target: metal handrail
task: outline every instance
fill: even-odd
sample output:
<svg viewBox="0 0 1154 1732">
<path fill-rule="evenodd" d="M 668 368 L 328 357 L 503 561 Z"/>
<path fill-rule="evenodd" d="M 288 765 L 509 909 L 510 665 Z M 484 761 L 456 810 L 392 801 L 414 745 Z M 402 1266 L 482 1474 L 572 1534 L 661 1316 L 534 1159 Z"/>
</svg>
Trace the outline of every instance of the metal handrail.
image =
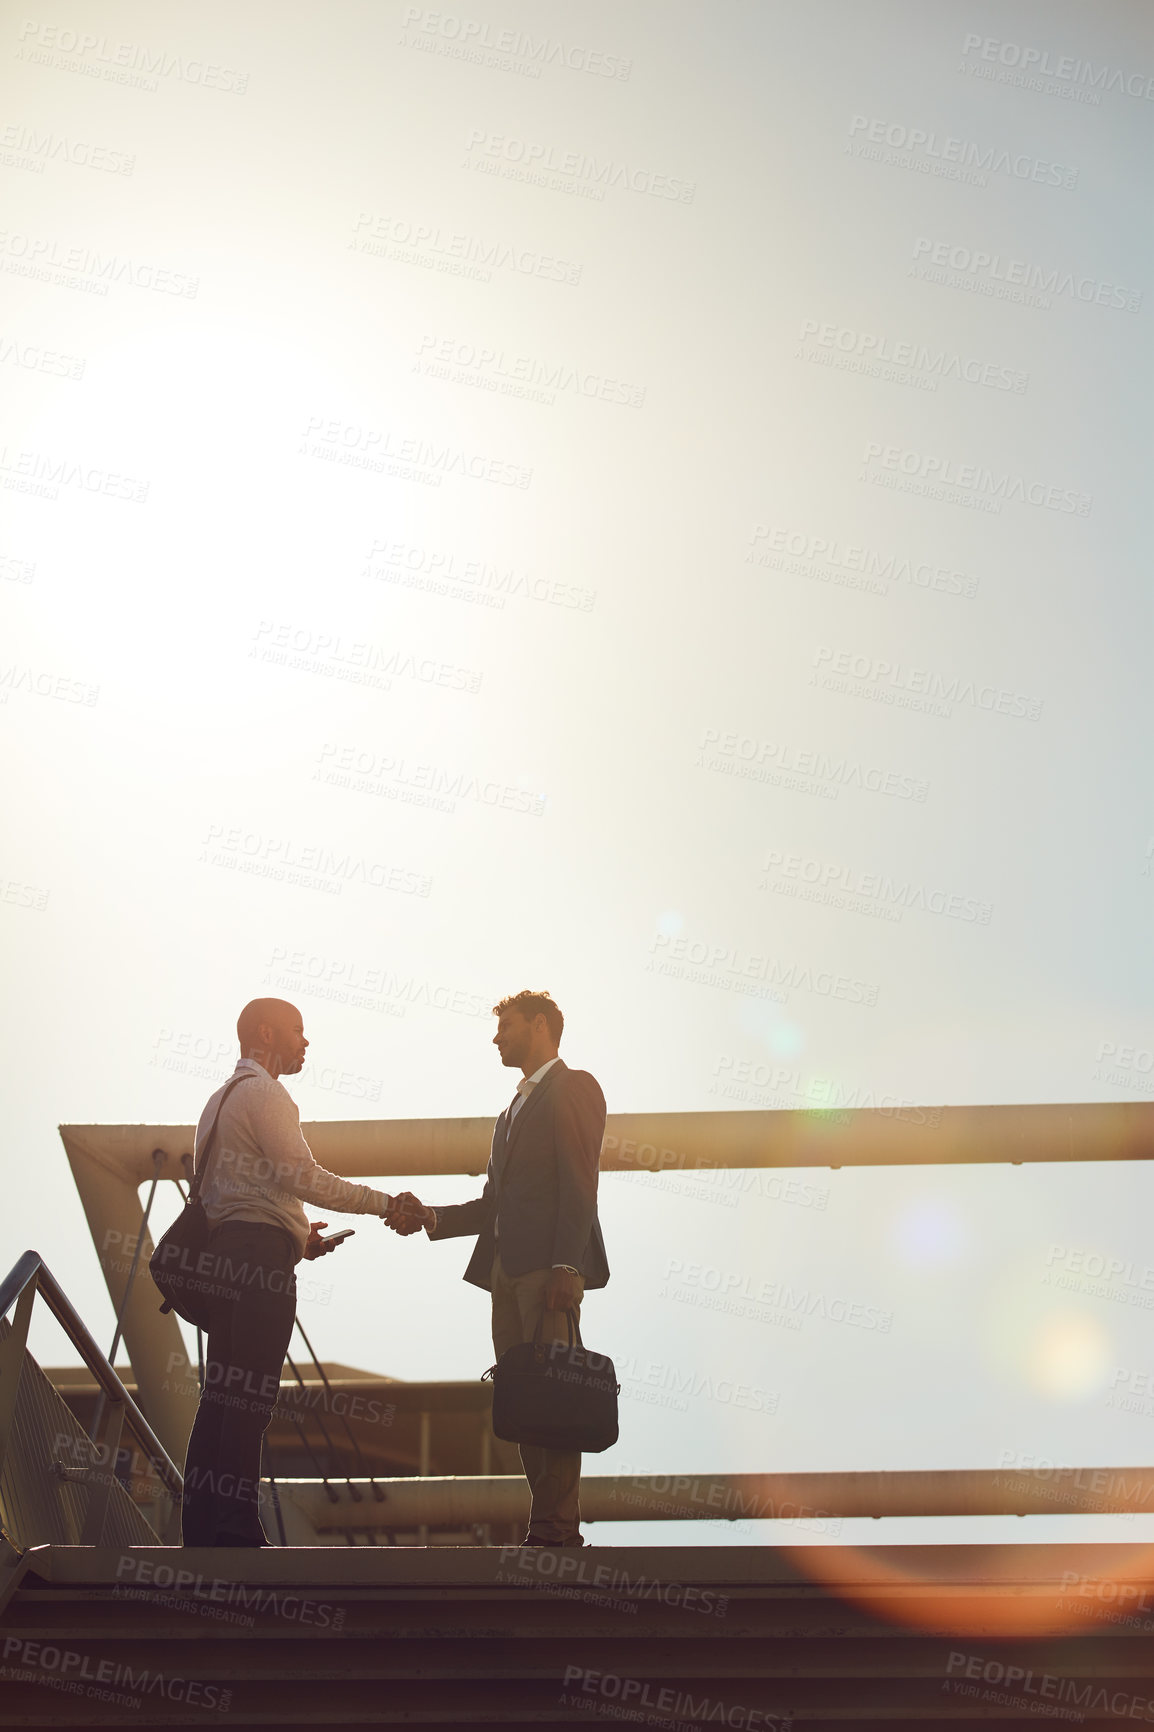
<svg viewBox="0 0 1154 1732">
<path fill-rule="evenodd" d="M 108 1400 L 122 1410 L 124 1422 L 143 1450 L 150 1465 L 176 1504 L 180 1503 L 183 1493 L 183 1477 L 170 1458 L 135 1401 L 86 1327 L 38 1252 L 28 1249 L 0 1283 L 0 1317 L 4 1317 L 32 1284 L 63 1329 Z"/>
</svg>

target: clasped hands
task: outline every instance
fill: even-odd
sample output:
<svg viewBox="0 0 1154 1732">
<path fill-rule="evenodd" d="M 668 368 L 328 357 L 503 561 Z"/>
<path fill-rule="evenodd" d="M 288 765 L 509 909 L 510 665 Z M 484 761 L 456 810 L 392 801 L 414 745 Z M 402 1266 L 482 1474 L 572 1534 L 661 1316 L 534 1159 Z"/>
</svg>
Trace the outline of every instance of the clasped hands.
<svg viewBox="0 0 1154 1732">
<path fill-rule="evenodd" d="M 390 1208 L 382 1218 L 387 1226 L 402 1236 L 408 1236 L 421 1230 L 435 1220 L 434 1211 L 423 1204 L 410 1191 L 393 1195 Z M 565 1311 L 576 1308 L 581 1300 L 581 1279 L 566 1268 L 550 1269 L 543 1296 L 545 1309 Z"/>
<path fill-rule="evenodd" d="M 403 1192 L 393 1196 L 388 1210 L 382 1218 L 386 1225 L 402 1236 L 408 1236 L 419 1231 L 433 1220 L 433 1211 L 424 1205 L 410 1192 Z"/>
</svg>

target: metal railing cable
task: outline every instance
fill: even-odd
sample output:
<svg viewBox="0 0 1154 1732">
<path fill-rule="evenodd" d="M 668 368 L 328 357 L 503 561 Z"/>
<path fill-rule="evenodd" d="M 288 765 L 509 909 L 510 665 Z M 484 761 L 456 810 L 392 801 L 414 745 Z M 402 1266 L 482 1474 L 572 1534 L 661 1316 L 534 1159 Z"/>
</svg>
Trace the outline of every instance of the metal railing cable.
<svg viewBox="0 0 1154 1732">
<path fill-rule="evenodd" d="M 339 1502 L 339 1494 L 330 1482 L 330 1477 L 342 1478 L 338 1454 L 322 1418 L 317 1414 L 317 1423 L 328 1449 L 332 1466 L 328 1475 L 324 1471 L 308 1436 L 306 1426 L 307 1410 L 302 1413 L 289 1416 L 299 1432 L 299 1440 L 316 1467 L 318 1476 L 323 1482 L 330 1502 Z M 308 1393 L 304 1378 L 291 1355 L 286 1350 L 286 1361 L 302 1393 Z M 346 1472 L 343 1476 L 348 1484 L 353 1501 L 360 1501 L 360 1494 L 352 1484 L 351 1476 Z"/>
<path fill-rule="evenodd" d="M 346 1414 L 342 1411 L 336 1415 L 341 1419 L 353 1450 L 359 1476 L 369 1481 L 374 1501 L 383 1502 L 386 1495 L 376 1482 L 376 1478 L 368 1468 L 360 1442 L 353 1431 Z M 331 1411 L 336 1412 L 335 1400 L 328 1377 L 297 1314 L 296 1325 L 329 1400 Z"/>
<path fill-rule="evenodd" d="M 124 1291 L 116 1315 L 114 1336 L 108 1356 L 109 1362 L 114 1364 L 122 1333 L 123 1317 L 139 1265 L 143 1241 L 160 1178 L 160 1167 L 166 1158 L 164 1150 L 154 1149 L 152 1153 L 154 1172 L 136 1239 L 135 1247 Z"/>
<path fill-rule="evenodd" d="M 130 1268 L 123 1293 L 116 1314 L 113 1339 L 108 1355 L 109 1363 L 114 1365 L 117 1351 L 121 1341 L 124 1316 L 139 1266 L 143 1243 L 159 1181 L 161 1166 L 166 1158 L 164 1150 L 154 1149 L 152 1153 L 154 1172 L 136 1240 Z M 107 1397 L 102 1390 L 98 1396 L 94 1412 L 90 1436 L 95 1436 L 102 1424 Z"/>
</svg>

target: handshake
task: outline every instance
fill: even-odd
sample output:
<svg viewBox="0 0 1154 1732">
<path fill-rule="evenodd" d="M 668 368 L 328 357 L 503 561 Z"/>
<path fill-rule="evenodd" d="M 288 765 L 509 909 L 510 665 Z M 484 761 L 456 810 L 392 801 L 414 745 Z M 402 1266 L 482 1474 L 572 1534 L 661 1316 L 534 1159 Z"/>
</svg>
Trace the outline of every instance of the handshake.
<svg viewBox="0 0 1154 1732">
<path fill-rule="evenodd" d="M 402 1236 L 408 1236 L 435 1222 L 434 1211 L 422 1204 L 412 1193 L 404 1192 L 393 1196 L 388 1210 L 382 1218 L 386 1225 Z"/>
</svg>

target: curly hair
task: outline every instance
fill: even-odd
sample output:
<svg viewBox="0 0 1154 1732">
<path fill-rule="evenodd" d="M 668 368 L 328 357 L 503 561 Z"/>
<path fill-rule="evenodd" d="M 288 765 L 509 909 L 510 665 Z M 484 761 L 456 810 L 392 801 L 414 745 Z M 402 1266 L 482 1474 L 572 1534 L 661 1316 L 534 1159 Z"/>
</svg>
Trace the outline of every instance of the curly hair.
<svg viewBox="0 0 1154 1732">
<path fill-rule="evenodd" d="M 493 1007 L 493 1014 L 498 1016 L 508 1010 L 515 1010 L 530 1021 L 538 1014 L 544 1015 L 553 1044 L 560 1044 L 564 1026 L 564 1016 L 548 991 L 533 991 L 526 989 L 504 998 Z"/>
</svg>

